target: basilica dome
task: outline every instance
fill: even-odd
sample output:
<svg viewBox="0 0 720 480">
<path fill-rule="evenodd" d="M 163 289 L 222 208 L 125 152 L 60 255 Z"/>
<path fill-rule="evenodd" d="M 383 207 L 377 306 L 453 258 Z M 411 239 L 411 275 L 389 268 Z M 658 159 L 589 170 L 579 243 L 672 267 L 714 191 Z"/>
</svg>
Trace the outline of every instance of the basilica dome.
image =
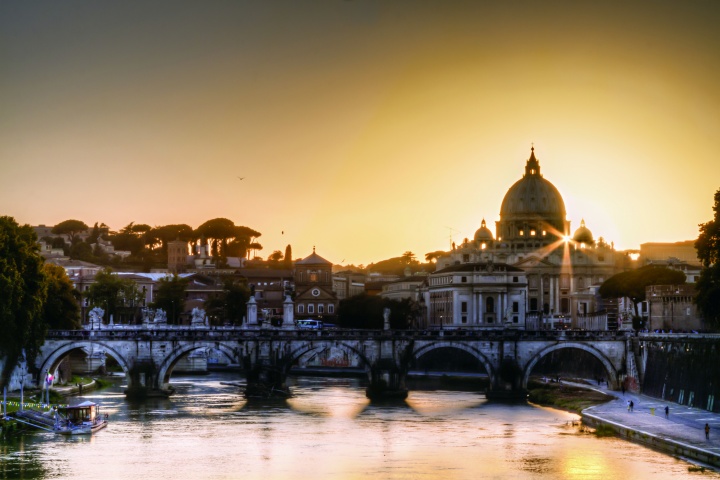
<svg viewBox="0 0 720 480">
<path fill-rule="evenodd" d="M 538 238 L 543 237 L 547 240 L 564 236 L 568 233 L 569 224 L 566 220 L 566 212 L 563 198 L 555 186 L 541 175 L 539 161 L 535 158 L 533 146 L 530 158 L 527 160 L 523 177 L 510 187 L 503 200 L 497 229 L 499 240 L 526 240 L 531 236 Z"/>
<path fill-rule="evenodd" d="M 582 219 L 580 227 L 576 230 L 573 236 L 573 240 L 578 243 L 590 245 L 594 244 L 594 240 L 591 231 L 586 227 L 584 219 Z"/>
<path fill-rule="evenodd" d="M 489 228 L 487 228 L 485 220 L 483 218 L 480 229 L 476 230 L 474 237 L 474 241 L 478 244 L 491 244 L 493 240 L 493 235 Z"/>
</svg>

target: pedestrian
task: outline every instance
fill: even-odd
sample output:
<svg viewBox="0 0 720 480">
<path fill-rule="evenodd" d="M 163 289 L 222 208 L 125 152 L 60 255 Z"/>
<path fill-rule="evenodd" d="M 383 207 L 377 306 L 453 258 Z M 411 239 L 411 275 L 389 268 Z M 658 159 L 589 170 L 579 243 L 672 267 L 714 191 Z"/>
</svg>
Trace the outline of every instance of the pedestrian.
<svg viewBox="0 0 720 480">
<path fill-rule="evenodd" d="M 629 399 L 627 402 L 627 411 L 630 412 L 631 406 L 631 402 Z"/>
<path fill-rule="evenodd" d="M 625 387 L 623 383 L 621 386 L 622 395 L 624 396 L 625 392 Z"/>
<path fill-rule="evenodd" d="M 631 399 L 630 404 L 630 411 L 632 412 L 634 408 L 634 403 Z"/>
<path fill-rule="evenodd" d="M 706 439 L 710 440 L 709 439 L 710 428 L 708 423 L 706 423 L 704 428 L 705 432 Z"/>
<path fill-rule="evenodd" d="M 669 418 L 669 408 L 667 405 L 664 410 L 665 410 L 665 413 L 666 419 Z"/>
</svg>

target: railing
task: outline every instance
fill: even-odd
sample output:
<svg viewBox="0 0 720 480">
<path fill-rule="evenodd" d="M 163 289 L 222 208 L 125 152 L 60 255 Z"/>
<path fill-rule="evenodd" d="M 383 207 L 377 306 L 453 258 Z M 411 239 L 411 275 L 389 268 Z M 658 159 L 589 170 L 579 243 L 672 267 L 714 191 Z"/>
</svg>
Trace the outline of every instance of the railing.
<svg viewBox="0 0 720 480">
<path fill-rule="evenodd" d="M 52 330 L 48 332 L 47 339 L 80 341 L 95 340 L 129 340 L 133 341 L 154 340 L 162 341 L 197 340 L 212 341 L 254 339 L 285 340 L 289 339 L 326 340 L 386 340 L 390 339 L 466 341 L 479 340 L 500 340 L 527 341 L 550 340 L 557 341 L 580 340 L 584 341 L 597 340 L 623 340 L 631 333 L 620 331 L 552 330 L 538 330 L 474 329 L 470 330 L 458 329 L 375 330 L 367 329 L 346 329 L 338 328 L 315 330 L 291 329 L 250 329 L 238 327 L 198 327 L 146 328 L 115 328 L 105 327 L 98 330 Z"/>
</svg>

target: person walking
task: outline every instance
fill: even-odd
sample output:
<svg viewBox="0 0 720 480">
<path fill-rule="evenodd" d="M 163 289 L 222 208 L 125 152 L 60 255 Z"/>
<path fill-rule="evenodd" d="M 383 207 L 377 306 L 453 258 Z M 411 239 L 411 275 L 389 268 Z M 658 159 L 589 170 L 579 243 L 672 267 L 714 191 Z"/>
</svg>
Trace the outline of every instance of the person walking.
<svg viewBox="0 0 720 480">
<path fill-rule="evenodd" d="M 634 407 L 634 403 L 631 399 L 630 404 L 630 412 L 633 412 Z"/>
<path fill-rule="evenodd" d="M 709 440 L 709 438 L 710 428 L 708 423 L 706 423 L 704 428 L 706 439 Z"/>
<path fill-rule="evenodd" d="M 665 410 L 665 416 L 667 420 L 669 417 L 669 408 L 667 405 L 664 410 Z"/>
<path fill-rule="evenodd" d="M 631 402 L 629 399 L 627 402 L 627 411 L 630 412 L 631 406 Z"/>
</svg>

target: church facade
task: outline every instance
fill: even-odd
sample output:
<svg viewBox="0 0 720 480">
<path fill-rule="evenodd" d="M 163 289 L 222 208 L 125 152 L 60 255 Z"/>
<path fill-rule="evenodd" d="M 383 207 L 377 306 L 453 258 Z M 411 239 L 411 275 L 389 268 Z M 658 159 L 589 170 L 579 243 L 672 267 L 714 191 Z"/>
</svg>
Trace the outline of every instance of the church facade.
<svg viewBox="0 0 720 480">
<path fill-rule="evenodd" d="M 617 272 L 616 262 L 621 256 L 601 238 L 596 241 L 584 221 L 572 235 L 563 199 L 557 188 L 542 175 L 539 161 L 532 148 L 523 176 L 509 188 L 503 200 L 494 235 L 483 219 L 473 239 L 467 239 L 437 259 L 436 270 L 430 275 L 424 296 L 428 325 L 487 327 L 508 326 L 516 328 L 536 329 L 559 318 L 566 319 L 568 326 L 579 326 L 583 318 L 599 310 L 600 303 L 595 292 L 601 283 Z M 452 281 L 440 280 L 452 272 L 473 272 Z"/>
</svg>

